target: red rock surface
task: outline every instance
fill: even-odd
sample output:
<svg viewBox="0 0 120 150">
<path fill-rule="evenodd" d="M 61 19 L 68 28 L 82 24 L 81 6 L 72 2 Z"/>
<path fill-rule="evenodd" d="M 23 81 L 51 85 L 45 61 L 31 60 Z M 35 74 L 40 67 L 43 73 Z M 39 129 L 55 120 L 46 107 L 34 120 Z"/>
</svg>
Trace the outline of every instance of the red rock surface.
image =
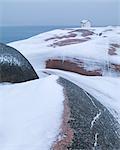
<svg viewBox="0 0 120 150">
<path fill-rule="evenodd" d="M 63 120 L 61 126 L 61 131 L 58 136 L 57 140 L 53 143 L 52 149 L 55 150 L 67 150 L 68 145 L 72 142 L 73 136 L 74 133 L 73 133 L 72 129 L 71 129 L 69 124 L 68 123 L 70 116 L 70 109 L 68 105 L 68 99 L 66 95 L 66 93 L 65 95 L 64 105 L 63 118 L 62 116 Z M 65 90 L 64 92 L 65 93 Z"/>
<path fill-rule="evenodd" d="M 117 72 L 120 72 L 120 65 L 114 64 L 110 64 L 110 68 L 111 68 Z"/>
<path fill-rule="evenodd" d="M 50 60 L 46 61 L 46 68 L 57 69 L 68 71 L 69 71 L 81 74 L 81 75 L 94 76 L 102 76 L 102 70 L 97 70 L 89 71 L 84 68 L 84 64 L 85 63 L 81 62 L 81 65 L 76 64 L 78 63 L 72 62 L 69 60 L 63 60 L 65 61 L 54 59 L 48 59 Z"/>
<path fill-rule="evenodd" d="M 76 29 L 78 30 L 74 30 L 68 33 L 73 33 L 78 32 L 83 33 L 80 35 L 84 37 L 89 36 L 95 34 L 94 32 L 86 29 Z"/>
<path fill-rule="evenodd" d="M 111 44 L 110 45 L 110 49 L 109 47 L 108 54 L 111 55 L 117 55 L 116 50 L 117 52 L 117 48 L 120 48 L 120 45 L 115 43 Z"/>
<path fill-rule="evenodd" d="M 61 41 L 54 42 L 54 43 L 50 45 L 52 47 L 61 46 L 59 47 L 73 44 L 77 44 L 85 42 L 91 39 L 88 37 L 85 38 L 78 39 L 80 38 L 72 39 L 73 38 L 63 40 Z"/>
<path fill-rule="evenodd" d="M 46 41 L 54 40 L 66 38 L 76 37 L 78 35 L 74 33 L 70 33 L 70 34 L 62 36 L 59 36 L 51 37 L 44 40 Z"/>
<path fill-rule="evenodd" d="M 117 48 L 120 48 L 120 45 L 115 43 L 110 45 Z"/>
<path fill-rule="evenodd" d="M 108 51 L 108 54 L 111 55 L 117 55 L 116 52 L 116 48 L 114 47 L 110 47 Z"/>
<path fill-rule="evenodd" d="M 54 59 L 50 59 L 46 61 L 46 68 L 54 69 L 58 69 L 62 70 L 69 71 L 81 74 L 81 75 L 92 76 L 102 76 L 103 74 L 104 69 L 107 71 L 105 72 L 109 71 L 110 68 L 112 71 L 117 73 L 119 77 L 120 73 L 120 65 L 109 63 L 109 66 L 106 66 L 108 65 L 101 67 L 103 66 L 99 66 L 99 69 L 94 70 L 96 69 L 94 69 L 90 71 L 85 69 L 85 67 L 84 62 L 81 62 L 80 60 L 76 60 L 79 61 L 79 64 L 77 62 L 73 62 L 69 60 L 64 60 L 64 61 L 62 60 Z"/>
</svg>

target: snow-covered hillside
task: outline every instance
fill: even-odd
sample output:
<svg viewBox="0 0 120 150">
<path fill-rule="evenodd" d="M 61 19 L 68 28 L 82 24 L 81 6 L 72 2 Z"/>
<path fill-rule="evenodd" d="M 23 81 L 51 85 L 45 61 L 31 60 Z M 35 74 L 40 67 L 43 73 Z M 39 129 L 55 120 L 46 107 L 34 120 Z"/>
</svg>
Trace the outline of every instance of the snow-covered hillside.
<svg viewBox="0 0 120 150">
<path fill-rule="evenodd" d="M 85 71 L 88 72 L 97 72 L 97 74 L 104 75 L 120 75 L 120 27 L 104 27 L 102 28 L 80 29 L 81 28 L 75 29 L 68 29 L 60 30 L 60 29 L 45 33 L 36 36 L 28 39 L 26 40 L 15 42 L 8 44 L 19 50 L 32 64 L 36 70 L 40 70 L 38 69 L 45 66 L 45 61 L 50 60 L 48 59 L 55 60 L 61 60 L 62 62 L 65 60 L 77 65 L 82 70 L 81 73 Z M 58 68 L 56 67 L 54 62 L 52 65 L 48 64 L 48 67 L 54 68 L 54 67 Z"/>
<path fill-rule="evenodd" d="M 65 104 L 66 94 L 65 88 L 58 83 L 59 76 L 77 85 L 74 90 L 82 87 L 81 96 L 84 95 L 91 101 L 89 110 L 92 115 L 84 119 L 88 124 L 87 132 L 90 130 L 90 135 L 92 132 L 91 141 L 85 141 L 88 142 L 92 142 L 93 149 L 95 150 L 101 140 L 99 138 L 99 134 L 96 130 L 96 128 L 103 128 L 105 124 L 105 131 L 107 128 L 106 122 L 102 123 L 92 131 L 91 127 L 89 128 L 89 124 L 92 128 L 99 118 L 106 120 L 104 113 L 106 108 L 114 118 L 108 117 L 109 121 L 114 120 L 120 125 L 120 49 L 120 27 L 109 27 L 83 29 L 79 28 L 67 29 L 59 29 L 45 33 L 40 34 L 25 40 L 17 41 L 12 43 L 8 43 L 8 45 L 13 47 L 20 51 L 29 61 L 32 65 L 40 78 L 36 80 L 18 84 L 0 84 L 0 150 L 22 150 L 33 150 L 49 150 L 54 144 L 57 136 L 59 141 L 62 137 L 60 130 L 62 121 L 64 125 L 66 117 L 63 116 L 66 109 L 68 117 L 69 112 Z M 119 138 L 114 140 L 119 142 L 120 136 L 119 130 L 116 132 L 113 128 L 104 133 L 110 133 L 109 136 L 102 138 L 109 141 L 117 134 Z M 96 105 L 97 102 L 90 97 L 93 96 L 102 105 Z M 73 136 L 71 129 L 69 132 L 70 138 Z M 79 132 L 83 133 L 82 129 L 79 128 Z M 67 90 L 70 91 L 74 85 Z M 115 131 L 115 134 L 111 134 L 113 130 Z M 110 146 L 115 144 L 111 142 Z M 81 94 L 77 93 L 76 97 Z M 74 122 L 74 118 L 70 119 Z M 104 144 L 105 146 L 110 143 Z M 101 133 L 104 132 L 102 129 Z M 65 130 L 65 126 L 63 130 Z"/>
</svg>

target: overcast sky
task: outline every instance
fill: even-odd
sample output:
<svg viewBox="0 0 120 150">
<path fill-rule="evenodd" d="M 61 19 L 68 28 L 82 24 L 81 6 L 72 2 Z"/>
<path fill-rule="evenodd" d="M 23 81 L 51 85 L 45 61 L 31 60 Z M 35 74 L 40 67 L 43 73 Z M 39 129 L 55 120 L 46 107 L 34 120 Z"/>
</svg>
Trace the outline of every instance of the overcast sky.
<svg viewBox="0 0 120 150">
<path fill-rule="evenodd" d="M 120 0 L 0 0 L 0 26 L 4 26 L 3 25 L 7 26 L 12 25 L 10 26 L 23 25 L 73 25 L 78 25 L 80 24 L 80 20 L 85 19 L 89 19 L 95 26 L 116 25 L 120 25 Z"/>
</svg>

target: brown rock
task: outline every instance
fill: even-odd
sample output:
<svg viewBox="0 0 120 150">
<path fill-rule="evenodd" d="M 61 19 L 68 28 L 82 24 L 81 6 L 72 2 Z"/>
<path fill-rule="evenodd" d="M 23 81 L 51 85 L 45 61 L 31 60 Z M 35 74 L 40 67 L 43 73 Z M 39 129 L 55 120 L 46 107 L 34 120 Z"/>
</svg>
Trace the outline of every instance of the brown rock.
<svg viewBox="0 0 120 150">
<path fill-rule="evenodd" d="M 108 51 L 108 54 L 111 55 L 118 55 L 114 52 L 116 52 L 116 48 L 114 47 L 110 47 Z"/>
<path fill-rule="evenodd" d="M 120 72 L 120 65 L 116 64 L 110 64 L 110 68 L 111 68 L 117 72 Z"/>
<path fill-rule="evenodd" d="M 120 48 L 120 45 L 115 43 L 114 43 L 110 45 L 117 48 Z"/>
<path fill-rule="evenodd" d="M 86 37 L 88 38 L 76 39 L 71 39 L 73 38 L 63 40 L 61 41 L 56 42 L 50 45 L 50 46 L 54 47 L 59 46 L 64 46 L 73 44 L 77 44 L 85 42 L 91 39 L 92 38 Z"/>
<path fill-rule="evenodd" d="M 117 55 L 116 51 L 118 47 L 119 49 L 120 47 L 120 45 L 115 43 L 111 43 L 113 44 L 110 44 L 110 49 L 109 47 L 108 54 L 111 55 Z"/>
<path fill-rule="evenodd" d="M 88 36 L 95 34 L 95 33 L 89 30 L 85 29 L 76 29 L 78 30 L 74 30 L 69 33 L 77 32 L 81 32 L 83 34 L 81 36 L 85 37 Z"/>
<path fill-rule="evenodd" d="M 54 59 L 50 59 L 46 61 L 46 68 L 57 69 L 68 71 L 69 71 L 81 74 L 81 75 L 94 76 L 102 76 L 102 70 L 98 69 L 100 70 L 97 70 L 89 71 L 84 68 L 84 64 L 83 62 L 79 62 L 79 66 L 77 63 L 73 62 L 72 62 L 69 60 L 63 60 L 65 61 Z"/>
<path fill-rule="evenodd" d="M 74 33 L 70 33 L 69 35 L 59 36 L 52 37 L 47 39 L 44 40 L 46 41 L 53 40 L 66 38 L 76 37 L 78 35 Z"/>
<path fill-rule="evenodd" d="M 64 107 L 63 118 L 62 116 L 63 120 L 61 126 L 61 133 L 59 133 L 59 134 L 56 141 L 53 143 L 52 149 L 55 150 L 67 150 L 67 148 L 70 144 L 71 143 L 73 138 L 73 134 L 74 134 L 68 123 L 70 116 L 70 109 L 68 105 L 68 99 L 64 90 L 65 98 L 64 103 Z"/>
</svg>

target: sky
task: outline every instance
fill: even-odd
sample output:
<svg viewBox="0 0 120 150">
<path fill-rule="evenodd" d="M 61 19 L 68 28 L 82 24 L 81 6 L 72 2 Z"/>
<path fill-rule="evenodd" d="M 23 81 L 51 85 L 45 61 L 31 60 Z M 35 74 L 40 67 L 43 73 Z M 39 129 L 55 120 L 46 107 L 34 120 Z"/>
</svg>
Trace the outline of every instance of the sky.
<svg viewBox="0 0 120 150">
<path fill-rule="evenodd" d="M 66 25 L 70 26 L 73 25 L 79 25 L 81 20 L 83 19 L 87 19 L 91 21 L 94 26 L 118 25 L 120 25 L 120 0 L 0 0 L 0 26 L 23 26 L 27 25 L 34 26 L 46 25 L 44 26 L 51 25 Z"/>
</svg>

